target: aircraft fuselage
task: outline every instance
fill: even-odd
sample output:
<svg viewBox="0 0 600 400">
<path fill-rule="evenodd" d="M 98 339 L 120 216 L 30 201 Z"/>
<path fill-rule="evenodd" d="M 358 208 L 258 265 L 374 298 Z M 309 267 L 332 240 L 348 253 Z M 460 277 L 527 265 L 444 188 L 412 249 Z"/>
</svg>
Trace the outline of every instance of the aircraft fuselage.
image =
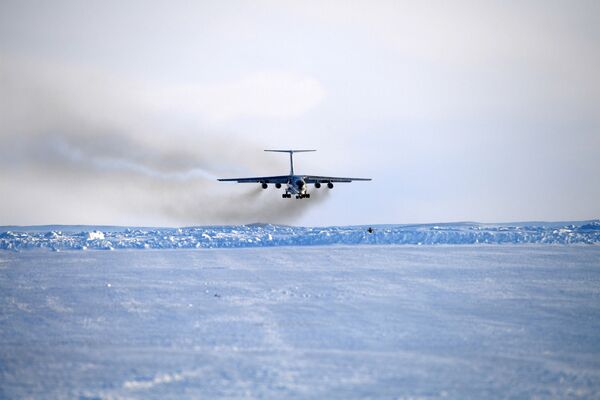
<svg viewBox="0 0 600 400">
<path fill-rule="evenodd" d="M 285 193 L 281 196 L 290 198 L 293 194 L 298 198 L 309 198 L 311 194 L 307 193 L 307 189 L 308 185 L 307 185 L 303 176 L 294 175 L 290 175 L 286 185 Z"/>
<path fill-rule="evenodd" d="M 306 194 L 307 190 L 307 186 L 302 176 L 291 176 L 289 182 L 288 180 L 286 192 L 288 193 L 295 194 Z"/>
</svg>

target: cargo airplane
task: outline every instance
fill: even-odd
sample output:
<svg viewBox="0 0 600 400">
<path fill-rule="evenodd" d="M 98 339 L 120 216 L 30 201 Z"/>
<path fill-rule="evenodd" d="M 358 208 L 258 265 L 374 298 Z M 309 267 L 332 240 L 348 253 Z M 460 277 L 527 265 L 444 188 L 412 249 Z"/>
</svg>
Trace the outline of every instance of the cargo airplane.
<svg viewBox="0 0 600 400">
<path fill-rule="evenodd" d="M 308 152 L 313 152 L 317 150 L 263 150 L 267 152 L 276 152 L 289 153 L 290 161 L 290 172 L 288 175 L 260 177 L 234 178 L 217 179 L 220 181 L 231 181 L 239 183 L 260 183 L 263 189 L 267 189 L 269 184 L 273 184 L 278 190 L 284 185 L 286 185 L 285 191 L 282 195 L 282 198 L 291 198 L 294 194 L 297 199 L 310 198 L 310 194 L 307 190 L 309 185 L 313 185 L 317 189 L 324 185 L 331 189 L 334 187 L 334 183 L 346 183 L 354 181 L 370 181 L 370 178 L 356 178 L 340 177 L 320 176 L 296 174 L 294 171 L 293 158 L 293 153 Z"/>
</svg>

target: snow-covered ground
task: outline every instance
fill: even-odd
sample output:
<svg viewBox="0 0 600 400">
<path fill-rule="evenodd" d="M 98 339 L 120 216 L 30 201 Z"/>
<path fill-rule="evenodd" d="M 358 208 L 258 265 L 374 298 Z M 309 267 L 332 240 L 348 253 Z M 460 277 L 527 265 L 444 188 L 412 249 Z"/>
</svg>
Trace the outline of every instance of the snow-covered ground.
<svg viewBox="0 0 600 400">
<path fill-rule="evenodd" d="M 68 226 L 0 227 L 0 249 L 11 250 L 22 250 L 34 248 L 45 248 L 56 250 L 179 248 L 266 247 L 278 246 L 360 244 L 499 244 L 504 243 L 585 244 L 600 243 L 600 221 L 542 223 L 538 222 L 502 224 L 459 223 L 408 225 L 376 225 L 370 234 L 367 226 L 321 227 L 298 227 L 264 224 L 176 228 L 136 228 L 114 227 Z"/>
<path fill-rule="evenodd" d="M 4 248 L 33 248 L 28 251 L 0 251 L 0 398 L 180 398 L 375 399 L 418 398 L 600 398 L 600 245 L 364 245 L 299 246 L 223 249 L 80 251 L 50 252 L 35 247 L 68 248 L 70 233 L 28 233 L 24 238 L 16 231 L 3 237 Z M 109 241 L 114 249 L 140 233 L 132 229 L 115 241 L 108 231 L 86 239 L 84 243 Z M 174 242 L 194 244 L 183 229 Z M 172 241 L 161 237 L 147 247 Z M 223 232 L 215 229 L 212 238 Z M 386 228 L 378 227 L 374 236 Z"/>
</svg>

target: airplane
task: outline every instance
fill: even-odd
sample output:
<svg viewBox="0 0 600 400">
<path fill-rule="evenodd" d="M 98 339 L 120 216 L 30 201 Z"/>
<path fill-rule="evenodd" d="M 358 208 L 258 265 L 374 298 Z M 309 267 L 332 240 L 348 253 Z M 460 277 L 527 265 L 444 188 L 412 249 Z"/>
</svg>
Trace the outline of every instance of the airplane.
<svg viewBox="0 0 600 400">
<path fill-rule="evenodd" d="M 269 184 L 273 184 L 279 190 L 283 185 L 287 185 L 285 191 L 282 195 L 282 198 L 291 198 L 294 194 L 297 199 L 310 198 L 310 193 L 306 192 L 310 183 L 317 189 L 320 188 L 322 184 L 326 184 L 329 189 L 333 188 L 335 183 L 345 183 L 355 181 L 370 181 L 372 178 L 356 178 L 301 175 L 295 174 L 293 162 L 293 154 L 303 152 L 313 152 L 317 150 L 263 150 L 266 152 L 272 152 L 289 153 L 290 161 L 290 171 L 289 175 L 260 177 L 238 178 L 222 178 L 217 181 L 231 181 L 239 183 L 260 183 L 263 189 L 267 189 Z"/>
</svg>

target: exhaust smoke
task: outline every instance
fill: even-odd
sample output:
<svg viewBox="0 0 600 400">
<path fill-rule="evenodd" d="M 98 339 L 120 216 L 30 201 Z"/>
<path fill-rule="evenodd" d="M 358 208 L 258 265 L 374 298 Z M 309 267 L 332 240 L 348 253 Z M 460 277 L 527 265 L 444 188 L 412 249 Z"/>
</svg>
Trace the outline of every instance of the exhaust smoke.
<svg viewBox="0 0 600 400">
<path fill-rule="evenodd" d="M 37 64 L 18 62 L 0 64 L 0 183 L 3 193 L 3 206 L 0 211 L 0 224 L 98 224 L 153 225 L 232 224 L 257 222 L 276 223 L 292 223 L 312 206 L 326 199 L 326 195 L 314 194 L 310 200 L 288 201 L 281 199 L 280 190 L 262 190 L 260 184 L 229 185 L 217 182 L 215 178 L 285 173 L 286 162 L 277 157 L 272 157 L 262 151 L 264 146 L 229 132 L 220 132 L 184 118 L 168 109 L 158 109 L 148 102 L 144 94 L 151 90 L 135 82 L 124 82 L 91 72 L 67 70 L 59 67 L 40 68 Z"/>
</svg>

